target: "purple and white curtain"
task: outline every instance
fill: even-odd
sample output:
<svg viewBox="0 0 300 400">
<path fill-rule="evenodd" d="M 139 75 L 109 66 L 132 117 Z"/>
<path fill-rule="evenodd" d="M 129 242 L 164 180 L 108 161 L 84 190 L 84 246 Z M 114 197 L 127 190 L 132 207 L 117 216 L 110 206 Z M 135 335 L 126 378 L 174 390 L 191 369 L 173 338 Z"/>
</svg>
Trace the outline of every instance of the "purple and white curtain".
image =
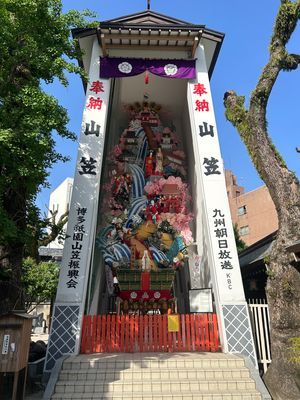
<svg viewBox="0 0 300 400">
<path fill-rule="evenodd" d="M 167 78 L 192 79 L 196 78 L 196 71 L 195 66 L 196 60 L 170 59 L 153 59 L 131 58 L 121 58 L 117 57 L 113 58 L 107 57 L 100 57 L 100 78 L 106 78 L 125 77 L 134 76 L 142 73 L 148 71 L 156 75 Z"/>
</svg>

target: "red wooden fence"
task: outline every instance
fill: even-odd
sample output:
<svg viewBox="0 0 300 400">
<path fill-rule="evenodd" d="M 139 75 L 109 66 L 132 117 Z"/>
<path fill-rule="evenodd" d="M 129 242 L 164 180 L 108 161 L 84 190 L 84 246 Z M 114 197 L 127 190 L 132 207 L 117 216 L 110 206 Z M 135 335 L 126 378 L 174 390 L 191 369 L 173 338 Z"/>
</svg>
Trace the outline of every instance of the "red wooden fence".
<svg viewBox="0 0 300 400">
<path fill-rule="evenodd" d="M 196 314 L 178 315 L 179 321 L 179 332 L 168 332 L 168 315 L 147 315 L 143 316 L 125 315 L 88 315 L 84 316 L 83 321 L 81 344 L 81 353 L 124 352 L 169 352 L 192 351 L 209 351 L 214 352 L 219 350 L 219 340 L 217 320 L 216 314 L 210 313 L 206 314 Z"/>
</svg>

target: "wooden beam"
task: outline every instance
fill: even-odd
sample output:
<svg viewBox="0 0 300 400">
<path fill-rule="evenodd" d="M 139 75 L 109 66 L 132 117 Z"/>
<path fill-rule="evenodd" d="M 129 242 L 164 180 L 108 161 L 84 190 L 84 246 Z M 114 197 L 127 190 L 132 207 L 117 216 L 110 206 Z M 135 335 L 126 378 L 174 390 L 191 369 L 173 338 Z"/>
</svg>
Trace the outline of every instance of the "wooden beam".
<svg viewBox="0 0 300 400">
<path fill-rule="evenodd" d="M 200 38 L 196 37 L 195 36 L 193 45 L 192 50 L 192 58 L 194 58 L 196 50 L 199 44 L 199 39 Z"/>
<path fill-rule="evenodd" d="M 192 41 L 194 37 L 190 35 L 168 35 L 160 34 L 162 35 L 156 34 L 121 34 L 117 33 L 115 34 L 111 33 L 111 34 L 106 35 L 106 39 L 117 40 L 123 39 L 140 40 L 179 40 L 184 41 L 188 40 Z"/>
<path fill-rule="evenodd" d="M 101 47 L 101 37 L 100 36 L 101 32 L 100 27 L 97 27 L 96 29 L 96 33 L 99 46 Z"/>
<path fill-rule="evenodd" d="M 161 50 L 172 51 L 176 50 L 177 51 L 190 51 L 191 53 L 192 47 L 193 46 L 171 46 L 163 45 L 165 46 L 155 45 L 132 45 L 126 44 L 128 45 L 116 44 L 106 44 L 107 49 L 111 49 L 140 50 L 150 50 L 148 49 L 155 50 Z"/>
<path fill-rule="evenodd" d="M 101 45 L 103 52 L 103 56 L 105 56 L 106 58 L 107 54 L 107 50 L 105 40 L 105 36 L 102 32 L 100 39 L 101 37 Z"/>
</svg>

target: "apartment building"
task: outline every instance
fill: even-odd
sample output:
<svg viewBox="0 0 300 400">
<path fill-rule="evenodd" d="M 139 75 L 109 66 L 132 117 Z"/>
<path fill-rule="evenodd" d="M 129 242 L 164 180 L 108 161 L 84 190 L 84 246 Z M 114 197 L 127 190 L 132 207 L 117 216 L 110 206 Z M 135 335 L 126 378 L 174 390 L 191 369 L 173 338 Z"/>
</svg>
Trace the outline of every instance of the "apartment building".
<svg viewBox="0 0 300 400">
<path fill-rule="evenodd" d="M 278 229 L 278 220 L 275 207 L 268 190 L 266 186 L 262 186 L 249 192 L 245 192 L 243 187 L 238 185 L 235 177 L 231 170 L 226 170 L 225 172 L 227 192 L 233 224 L 237 224 L 239 233 L 242 240 L 249 246 L 267 236 Z"/>
</svg>

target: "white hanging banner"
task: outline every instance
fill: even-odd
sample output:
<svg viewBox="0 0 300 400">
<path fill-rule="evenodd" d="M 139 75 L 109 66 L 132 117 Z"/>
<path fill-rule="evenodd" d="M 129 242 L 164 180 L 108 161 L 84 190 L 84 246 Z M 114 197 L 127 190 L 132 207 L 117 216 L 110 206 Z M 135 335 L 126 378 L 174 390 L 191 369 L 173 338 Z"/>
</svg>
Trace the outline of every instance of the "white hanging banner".
<svg viewBox="0 0 300 400">
<path fill-rule="evenodd" d="M 210 239 L 209 243 L 211 250 L 212 257 L 211 261 L 213 265 L 212 273 L 215 278 L 215 282 L 219 297 L 221 302 L 231 301 L 245 301 L 244 293 L 232 224 L 225 183 L 224 170 L 220 149 L 211 93 L 209 80 L 206 67 L 205 56 L 203 48 L 200 45 L 197 51 L 197 61 L 196 66 L 197 72 L 197 76 L 195 80 L 190 80 L 188 84 L 188 95 L 190 114 L 193 123 L 192 129 L 196 142 L 198 162 L 200 165 L 201 179 L 203 187 L 205 210 L 208 223 L 209 235 Z"/>
<path fill-rule="evenodd" d="M 85 296 L 95 225 L 97 216 L 99 189 L 101 175 L 105 137 L 106 122 L 109 103 L 110 87 L 110 79 L 99 79 L 99 57 L 100 49 L 95 38 L 87 89 L 85 106 L 83 117 L 74 182 L 65 243 L 56 302 L 65 302 L 80 303 L 85 301 Z"/>
</svg>

